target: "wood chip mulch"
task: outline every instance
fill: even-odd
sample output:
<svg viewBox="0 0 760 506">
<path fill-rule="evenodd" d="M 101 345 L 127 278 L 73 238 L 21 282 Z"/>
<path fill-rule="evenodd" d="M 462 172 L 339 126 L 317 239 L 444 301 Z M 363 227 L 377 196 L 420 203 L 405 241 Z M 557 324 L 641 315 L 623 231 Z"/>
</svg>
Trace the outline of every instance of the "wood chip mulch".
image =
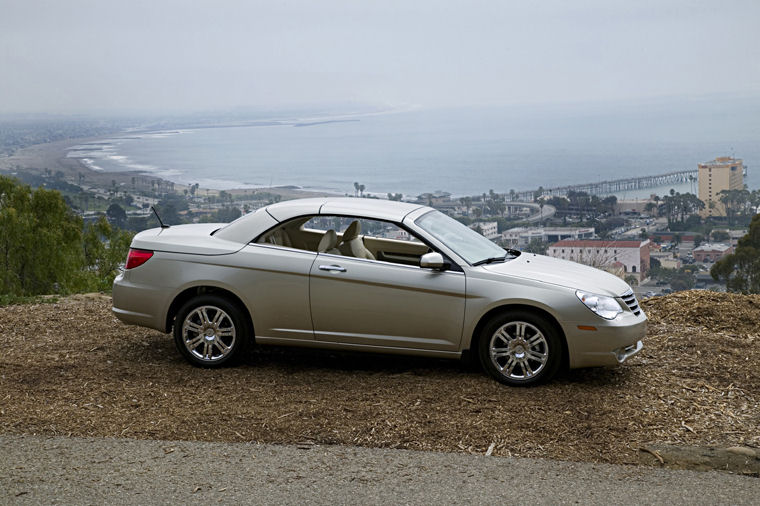
<svg viewBox="0 0 760 506">
<path fill-rule="evenodd" d="M 71 296 L 54 303 L 0 308 L 0 333 L 3 351 L 0 366 L 0 433 L 120 437 L 173 440 L 246 441 L 304 444 L 335 444 L 482 453 L 618 463 L 638 463 L 647 445 L 760 447 L 760 297 L 693 291 L 645 300 L 642 304 L 651 320 L 644 350 L 620 368 L 571 371 L 547 385 L 528 389 L 508 388 L 454 361 L 266 347 L 258 347 L 240 367 L 205 371 L 188 365 L 176 351 L 169 335 L 121 324 L 110 314 L 110 298 L 100 295 Z"/>
</svg>

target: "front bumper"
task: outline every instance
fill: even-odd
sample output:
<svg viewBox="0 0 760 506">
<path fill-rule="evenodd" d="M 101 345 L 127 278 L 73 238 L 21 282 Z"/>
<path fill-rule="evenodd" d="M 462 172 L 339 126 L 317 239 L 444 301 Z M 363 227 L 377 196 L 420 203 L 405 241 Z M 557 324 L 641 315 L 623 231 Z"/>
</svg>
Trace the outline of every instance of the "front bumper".
<svg viewBox="0 0 760 506">
<path fill-rule="evenodd" d="M 566 322 L 563 326 L 567 339 L 570 368 L 577 368 L 603 366 L 613 366 L 623 362 L 637 353 L 644 347 L 642 341 L 646 334 L 647 320 L 643 312 L 638 316 L 628 312 L 614 321 L 600 321 Z M 587 330 L 590 326 L 597 330 Z"/>
</svg>

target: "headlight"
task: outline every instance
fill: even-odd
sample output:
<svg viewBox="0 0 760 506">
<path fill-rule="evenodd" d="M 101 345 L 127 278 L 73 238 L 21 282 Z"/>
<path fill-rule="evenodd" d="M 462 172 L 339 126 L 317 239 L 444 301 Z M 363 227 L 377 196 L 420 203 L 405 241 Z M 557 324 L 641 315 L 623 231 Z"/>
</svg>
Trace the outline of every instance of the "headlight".
<svg viewBox="0 0 760 506">
<path fill-rule="evenodd" d="M 622 308 L 616 299 L 608 296 L 592 294 L 580 291 L 576 291 L 576 294 L 583 304 L 601 317 L 610 320 L 614 319 L 623 312 Z"/>
</svg>

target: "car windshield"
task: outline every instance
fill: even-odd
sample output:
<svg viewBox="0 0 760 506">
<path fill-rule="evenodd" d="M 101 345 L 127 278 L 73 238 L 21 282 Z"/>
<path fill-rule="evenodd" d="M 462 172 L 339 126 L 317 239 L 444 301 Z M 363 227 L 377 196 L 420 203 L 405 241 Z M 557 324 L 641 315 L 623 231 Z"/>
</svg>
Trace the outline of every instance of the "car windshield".
<svg viewBox="0 0 760 506">
<path fill-rule="evenodd" d="M 419 218 L 414 223 L 447 246 L 470 264 L 481 264 L 493 259 L 503 260 L 507 254 L 505 250 L 461 223 L 438 211 L 432 211 Z"/>
</svg>

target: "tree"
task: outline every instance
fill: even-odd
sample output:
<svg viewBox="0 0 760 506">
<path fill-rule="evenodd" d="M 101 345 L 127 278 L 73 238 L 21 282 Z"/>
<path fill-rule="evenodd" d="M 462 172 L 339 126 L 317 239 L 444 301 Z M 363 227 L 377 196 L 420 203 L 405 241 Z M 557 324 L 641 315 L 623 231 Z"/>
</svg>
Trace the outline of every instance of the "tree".
<svg viewBox="0 0 760 506">
<path fill-rule="evenodd" d="M 730 239 L 730 235 L 727 231 L 723 230 L 713 230 L 711 233 L 712 240 L 716 242 L 722 242 L 727 241 Z"/>
<path fill-rule="evenodd" d="M 168 194 L 162 199 L 155 206 L 159 213 L 163 222 L 169 225 L 174 225 L 182 223 L 183 221 L 179 213 L 188 210 L 189 206 L 187 200 L 178 195 Z M 213 196 L 209 197 L 210 201 Z"/>
<path fill-rule="evenodd" d="M 32 295 L 70 292 L 79 288 L 83 269 L 82 244 L 82 220 L 72 212 L 59 192 L 40 187 L 34 190 L 12 178 L 0 176 L 0 266 L 0 294 L 21 295 Z"/>
<path fill-rule="evenodd" d="M 124 209 L 120 205 L 116 203 L 112 203 L 106 210 L 106 215 L 108 219 L 112 222 L 119 228 L 124 228 L 127 220 L 127 215 Z"/>
<path fill-rule="evenodd" d="M 733 224 L 734 220 L 737 215 L 745 215 L 751 207 L 751 195 L 749 191 L 745 189 L 739 190 L 734 189 L 730 190 L 723 190 L 718 193 L 719 199 L 724 206 L 730 227 Z"/>
<path fill-rule="evenodd" d="M 358 187 L 360 194 L 361 197 L 363 197 L 363 194 L 366 188 L 364 184 L 360 184 Z"/>
<path fill-rule="evenodd" d="M 528 245 L 522 250 L 530 253 L 542 254 L 542 255 L 546 254 L 548 248 L 548 244 L 540 239 L 532 239 Z"/>
<path fill-rule="evenodd" d="M 241 212 L 239 208 L 232 206 L 226 206 L 216 211 L 215 216 L 215 221 L 222 223 L 227 223 L 233 221 L 241 216 Z"/>
<path fill-rule="evenodd" d="M 470 209 L 472 206 L 472 197 L 470 196 L 465 196 L 467 197 L 462 197 L 460 198 L 460 202 L 464 205 L 467 211 L 468 216 L 469 215 Z"/>
<path fill-rule="evenodd" d="M 670 280 L 670 284 L 671 288 L 675 291 L 679 291 L 688 290 L 694 288 L 696 283 L 694 275 L 690 271 L 681 269 L 673 274 Z"/>
<path fill-rule="evenodd" d="M 355 197 L 359 196 L 358 195 L 359 188 L 359 184 L 358 182 L 354 182 L 353 184 L 355 191 Z"/>
<path fill-rule="evenodd" d="M 87 290 L 110 291 L 114 279 L 117 274 L 120 265 L 126 258 L 133 235 L 129 232 L 110 225 L 102 215 L 98 221 L 87 225 L 83 235 L 83 243 L 85 266 L 85 278 L 83 282 L 83 288 Z"/>
<path fill-rule="evenodd" d="M 716 281 L 725 280 L 727 290 L 746 294 L 751 293 L 760 293 L 760 214 L 753 217 L 747 234 L 739 240 L 735 252 L 724 257 L 716 262 L 711 269 L 710 274 Z"/>
</svg>

